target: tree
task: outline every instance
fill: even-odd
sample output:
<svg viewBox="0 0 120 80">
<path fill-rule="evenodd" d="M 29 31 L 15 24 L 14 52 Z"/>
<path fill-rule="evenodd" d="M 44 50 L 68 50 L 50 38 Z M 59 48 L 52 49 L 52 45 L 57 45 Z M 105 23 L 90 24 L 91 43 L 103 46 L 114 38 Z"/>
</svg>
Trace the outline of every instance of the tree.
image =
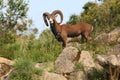
<svg viewBox="0 0 120 80">
<path fill-rule="evenodd" d="M 28 4 L 23 0 L 8 0 L 5 5 L 5 2 L 3 2 L 4 8 L 3 6 L 0 12 L 2 12 L 1 15 L 0 19 L 1 18 L 0 22 L 2 22 L 2 26 L 5 31 L 10 31 L 10 30 L 14 31 L 19 30 L 21 31 L 25 29 L 26 25 L 25 19 L 26 21 L 27 18 L 26 13 L 27 15 L 28 8 Z M 19 28 L 22 26 L 24 29 Z M 3 11 L 4 9 L 4 13 Z M 14 29 L 15 28 L 17 29 Z"/>
<path fill-rule="evenodd" d="M 90 2 L 86 3 L 83 7 L 83 8 L 85 12 L 96 6 L 97 4 L 93 2 Z"/>
<path fill-rule="evenodd" d="M 79 16 L 75 14 L 74 14 L 72 15 L 71 15 L 68 22 L 66 23 L 69 24 L 75 24 L 79 22 Z"/>
<path fill-rule="evenodd" d="M 7 0 L 6 2 L 5 0 L 0 0 L 0 32 L 1 33 L 0 36 L 2 38 L 2 41 L 7 41 L 8 42 L 8 40 L 7 39 L 10 39 L 9 41 L 11 42 L 14 42 L 16 33 L 17 34 L 18 30 L 19 32 L 22 32 L 22 31 L 27 30 L 28 27 L 29 27 L 29 24 L 30 24 L 28 19 L 27 20 L 28 2 L 26 2 L 25 0 Z M 14 38 L 14 40 L 12 40 Z M 11 39 L 12 41 L 10 41 Z M 12 38 L 12 39 L 9 38 Z"/>
<path fill-rule="evenodd" d="M 98 0 L 101 1 L 101 3 L 87 2 L 83 7 L 83 12 L 79 15 L 78 16 L 72 15 L 72 19 L 71 16 L 68 22 L 69 23 L 75 23 L 75 24 L 79 22 L 86 22 L 93 25 L 94 27 L 94 31 L 95 33 L 104 32 L 108 32 L 113 29 L 117 27 L 119 27 L 120 23 L 120 2 L 119 0 Z M 97 0 L 95 0 L 97 1 L 99 1 Z"/>
</svg>

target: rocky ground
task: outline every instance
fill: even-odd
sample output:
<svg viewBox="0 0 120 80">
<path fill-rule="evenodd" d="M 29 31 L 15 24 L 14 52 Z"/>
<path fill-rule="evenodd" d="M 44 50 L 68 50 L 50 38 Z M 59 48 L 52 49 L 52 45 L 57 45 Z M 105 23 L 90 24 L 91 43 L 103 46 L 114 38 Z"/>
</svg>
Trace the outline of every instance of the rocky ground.
<svg viewBox="0 0 120 80">
<path fill-rule="evenodd" d="M 106 52 L 103 53 L 105 54 L 100 54 L 94 55 L 94 51 L 80 50 L 79 48 L 75 47 L 69 45 L 69 46 L 63 49 L 58 57 L 55 61 L 55 62 L 37 63 L 36 62 L 35 68 L 43 69 L 42 75 L 33 75 L 33 80 L 94 80 L 90 78 L 94 77 L 96 74 L 93 72 L 98 71 L 102 71 L 104 72 L 104 76 L 96 80 L 120 80 L 120 43 L 120 28 L 118 28 L 108 33 L 104 33 L 97 36 L 94 41 L 99 43 L 108 45 L 108 46 L 112 44 L 114 46 Z M 14 67 L 11 66 L 16 62 L 12 61 L 11 61 L 5 58 L 0 57 L 0 74 L 1 80 L 8 80 L 9 78 L 10 72 L 11 74 L 13 70 L 14 72 Z"/>
</svg>

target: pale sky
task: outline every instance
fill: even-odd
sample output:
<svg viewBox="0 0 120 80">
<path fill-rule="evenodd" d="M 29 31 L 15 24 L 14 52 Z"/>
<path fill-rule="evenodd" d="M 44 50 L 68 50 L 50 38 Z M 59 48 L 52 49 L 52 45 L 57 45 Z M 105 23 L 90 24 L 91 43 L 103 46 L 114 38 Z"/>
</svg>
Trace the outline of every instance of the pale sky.
<svg viewBox="0 0 120 80">
<path fill-rule="evenodd" d="M 50 13 L 55 10 L 61 10 L 63 14 L 64 18 L 63 19 L 63 23 L 66 23 L 69 19 L 69 18 L 72 14 L 76 14 L 79 15 L 83 10 L 82 8 L 86 2 L 91 1 L 96 1 L 94 0 L 54 0 L 56 1 L 52 0 L 28 0 L 30 1 L 29 4 L 28 18 L 29 18 L 33 20 L 33 26 L 37 28 L 38 28 L 39 32 L 40 33 L 48 27 L 44 24 L 43 20 L 43 16 L 42 16 L 44 12 L 48 12 Z"/>
</svg>

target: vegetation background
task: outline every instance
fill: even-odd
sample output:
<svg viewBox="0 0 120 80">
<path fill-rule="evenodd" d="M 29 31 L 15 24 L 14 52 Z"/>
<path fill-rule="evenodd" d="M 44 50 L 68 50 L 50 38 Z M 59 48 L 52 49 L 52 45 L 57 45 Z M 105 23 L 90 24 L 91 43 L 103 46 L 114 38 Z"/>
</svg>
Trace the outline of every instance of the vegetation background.
<svg viewBox="0 0 120 80">
<path fill-rule="evenodd" d="M 43 71 L 34 69 L 34 64 L 40 62 L 40 63 L 53 61 L 57 58 L 60 53 L 62 49 L 61 45 L 54 37 L 50 30 L 48 29 L 44 31 L 40 35 L 38 39 L 35 38 L 35 36 L 38 31 L 38 29 L 32 27 L 32 20 L 27 18 L 27 13 L 29 9 L 28 4 L 29 3 L 24 0 L 8 0 L 7 2 L 3 0 L 0 0 L 0 56 L 3 57 L 13 60 L 16 60 L 16 64 L 14 65 L 15 69 L 15 70 L 11 76 L 10 75 L 10 80 L 32 80 L 32 75 L 35 74 L 39 74 Z M 94 26 L 94 30 L 92 36 L 92 38 L 94 38 L 98 35 L 104 32 L 109 32 L 115 28 L 120 27 L 120 1 L 118 0 L 97 0 L 101 3 L 98 4 L 93 2 L 89 2 L 84 5 L 83 8 L 84 9 L 82 13 L 79 15 L 74 14 L 70 16 L 69 21 L 68 20 L 67 24 L 75 24 L 81 22 L 86 22 L 93 25 Z M 93 43 L 91 43 L 85 47 L 83 46 L 82 48 L 80 45 L 80 49 L 85 49 L 90 51 L 94 51 L 95 55 L 99 53 L 100 54 L 102 53 L 111 47 L 112 45 L 106 46 L 108 45 L 99 45 L 99 43 L 91 42 Z M 99 49 L 95 49 L 94 46 L 99 47 Z M 85 44 L 81 42 L 79 42 L 82 44 Z M 100 76 L 95 76 L 98 77 Z"/>
</svg>

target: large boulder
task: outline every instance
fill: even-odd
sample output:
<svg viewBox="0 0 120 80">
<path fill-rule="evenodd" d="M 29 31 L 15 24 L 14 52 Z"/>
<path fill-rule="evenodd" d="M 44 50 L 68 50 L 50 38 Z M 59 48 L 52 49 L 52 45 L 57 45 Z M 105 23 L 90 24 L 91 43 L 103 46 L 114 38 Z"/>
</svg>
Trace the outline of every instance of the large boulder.
<svg viewBox="0 0 120 80">
<path fill-rule="evenodd" d="M 91 54 L 87 51 L 81 51 L 80 58 L 78 62 L 83 64 L 83 65 L 85 69 L 86 70 L 90 70 L 95 67 L 95 64 Z"/>
<path fill-rule="evenodd" d="M 100 65 L 103 65 L 101 66 L 105 67 L 105 65 L 110 65 L 114 67 L 120 66 L 120 53 L 119 55 L 115 56 L 117 55 L 108 55 L 110 56 L 106 55 L 97 55 L 97 58 L 96 58 Z"/>
<path fill-rule="evenodd" d="M 106 55 L 97 55 L 96 59 L 100 65 L 104 68 L 107 75 L 106 74 L 106 79 L 109 80 L 119 80 L 120 76 L 120 44 L 119 44 L 115 46 L 106 53 Z"/>
<path fill-rule="evenodd" d="M 120 44 L 115 45 L 112 49 L 111 49 L 107 51 L 106 55 L 97 55 L 97 58 L 96 59 L 98 60 L 99 64 L 103 66 L 107 64 L 109 64 L 113 66 L 120 66 Z"/>
<path fill-rule="evenodd" d="M 98 55 L 97 58 L 98 63 L 103 67 L 106 73 L 106 77 L 105 75 L 106 79 L 107 80 L 119 80 L 120 76 L 120 54 L 118 55 L 108 55 L 110 56 L 106 55 L 107 56 L 104 55 L 100 56 L 102 55 Z"/>
<path fill-rule="evenodd" d="M 69 73 L 74 71 L 74 69 L 75 63 L 74 65 L 75 61 L 79 60 L 80 54 L 80 52 L 77 48 L 73 47 L 66 47 L 59 56 L 55 62 L 55 72 L 58 73 Z"/>
<path fill-rule="evenodd" d="M 119 42 L 120 34 L 120 28 L 117 28 L 112 31 L 108 33 L 103 33 L 99 35 L 95 38 L 95 41 L 104 43 L 105 44 L 110 44 L 114 43 Z"/>
</svg>

